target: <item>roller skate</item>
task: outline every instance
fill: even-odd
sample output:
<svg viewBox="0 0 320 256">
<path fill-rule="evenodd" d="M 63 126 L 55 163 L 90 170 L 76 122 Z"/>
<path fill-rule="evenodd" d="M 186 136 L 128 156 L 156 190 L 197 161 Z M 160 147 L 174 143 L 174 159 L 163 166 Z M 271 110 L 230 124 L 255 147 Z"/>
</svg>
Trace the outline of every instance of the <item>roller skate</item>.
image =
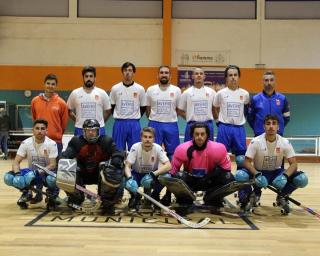
<svg viewBox="0 0 320 256">
<path fill-rule="evenodd" d="M 281 212 L 283 215 L 287 215 L 289 214 L 291 210 L 288 199 L 286 199 L 286 197 L 279 195 L 278 195 L 276 199 L 276 202 L 274 203 L 273 204 L 274 207 L 278 207 L 277 206 L 281 208 Z"/>
<path fill-rule="evenodd" d="M 30 191 L 23 191 L 21 196 L 20 197 L 17 202 L 17 205 L 22 209 L 27 209 L 28 207 L 27 201 L 28 203 L 32 198 L 32 192 Z"/>
<path fill-rule="evenodd" d="M 140 195 L 136 193 L 137 194 L 131 194 L 131 198 L 129 200 L 128 204 L 129 212 L 134 212 L 139 211 L 141 202 L 141 195 Z"/>
</svg>

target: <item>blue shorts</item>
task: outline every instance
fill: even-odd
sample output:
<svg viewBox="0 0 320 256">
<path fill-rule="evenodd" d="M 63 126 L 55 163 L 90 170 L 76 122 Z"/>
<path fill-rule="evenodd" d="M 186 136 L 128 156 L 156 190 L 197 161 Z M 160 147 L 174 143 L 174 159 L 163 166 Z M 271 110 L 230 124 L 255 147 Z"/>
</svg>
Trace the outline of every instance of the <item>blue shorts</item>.
<svg viewBox="0 0 320 256">
<path fill-rule="evenodd" d="M 244 126 L 232 125 L 228 124 L 220 123 L 218 127 L 218 132 L 216 141 L 225 145 L 227 151 L 230 151 L 237 156 L 238 155 L 245 155 L 246 149 L 247 149 L 246 142 L 246 134 Z"/>
<path fill-rule="evenodd" d="M 115 119 L 113 130 L 112 137 L 118 149 L 123 150 L 127 150 L 129 151 L 132 145 L 140 141 L 140 137 L 141 128 L 140 124 L 139 119 Z"/>
<path fill-rule="evenodd" d="M 149 121 L 148 126 L 154 128 L 155 130 L 155 143 L 159 144 L 160 145 L 164 144 L 166 152 L 167 152 L 168 156 L 172 156 L 176 148 L 180 143 L 179 135 L 179 131 L 177 122 L 162 122 L 152 121 L 153 120 Z"/>
</svg>

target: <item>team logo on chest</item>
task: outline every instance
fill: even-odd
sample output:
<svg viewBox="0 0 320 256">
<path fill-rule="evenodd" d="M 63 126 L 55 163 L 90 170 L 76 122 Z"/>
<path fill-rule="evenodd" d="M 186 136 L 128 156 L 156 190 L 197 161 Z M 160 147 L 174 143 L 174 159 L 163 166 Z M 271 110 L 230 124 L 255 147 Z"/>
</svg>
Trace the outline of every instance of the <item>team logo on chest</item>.
<svg viewBox="0 0 320 256">
<path fill-rule="evenodd" d="M 280 106 L 280 100 L 278 99 L 276 99 L 276 105 L 279 106 Z"/>
<path fill-rule="evenodd" d="M 280 147 L 276 147 L 275 151 L 277 152 L 275 153 L 280 153 Z"/>
<path fill-rule="evenodd" d="M 134 92 L 133 95 L 134 98 L 137 98 L 138 97 L 138 93 L 136 92 Z"/>
<path fill-rule="evenodd" d="M 153 155 L 151 158 L 151 162 L 154 162 L 155 161 L 155 157 Z"/>
<path fill-rule="evenodd" d="M 243 98 L 243 95 L 240 95 L 240 99 L 242 102 Z"/>
<path fill-rule="evenodd" d="M 99 95 L 95 95 L 95 100 L 99 101 L 97 100 L 99 100 Z"/>
<path fill-rule="evenodd" d="M 170 94 L 171 99 L 172 98 L 174 97 L 174 93 L 172 91 Z"/>
</svg>

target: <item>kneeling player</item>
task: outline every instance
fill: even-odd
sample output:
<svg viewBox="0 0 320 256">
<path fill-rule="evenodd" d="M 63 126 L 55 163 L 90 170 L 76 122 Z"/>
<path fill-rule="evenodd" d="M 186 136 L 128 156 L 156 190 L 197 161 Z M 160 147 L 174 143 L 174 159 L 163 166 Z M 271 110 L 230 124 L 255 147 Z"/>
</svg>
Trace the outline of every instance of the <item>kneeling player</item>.
<svg viewBox="0 0 320 256">
<path fill-rule="evenodd" d="M 34 168 L 33 163 L 36 163 L 45 167 L 51 170 L 55 170 L 56 166 L 56 158 L 58 154 L 56 143 L 46 136 L 48 122 L 43 119 L 36 119 L 33 124 L 33 136 L 23 141 L 19 147 L 14 161 L 12 165 L 12 170 L 4 175 L 4 180 L 7 185 L 12 186 L 20 190 L 22 194 L 17 203 L 22 209 L 26 209 L 29 201 L 32 204 L 41 202 L 43 198 L 42 193 L 43 185 L 47 186 L 48 204 L 54 204 L 59 192 L 58 188 L 56 187 L 54 179 L 46 174 L 35 171 L 38 168 Z M 28 158 L 28 168 L 24 169 L 20 169 L 20 165 L 23 159 Z M 31 186 L 36 193 L 33 198 L 31 188 Z"/>
<path fill-rule="evenodd" d="M 204 204 L 218 208 L 223 207 L 223 200 L 224 194 L 212 196 L 215 191 L 223 186 L 232 182 L 234 178 L 231 172 L 231 163 L 225 147 L 223 144 L 209 140 L 210 131 L 208 125 L 204 123 L 196 123 L 191 126 L 190 133 L 191 131 L 192 140 L 179 145 L 176 149 L 173 157 L 171 174 L 183 179 L 192 191 L 205 191 L 204 200 Z M 178 203 L 182 205 L 186 204 L 192 205 L 192 198 L 179 196 L 175 194 Z M 183 174 L 179 176 L 178 174 L 182 165 L 184 166 Z"/>
<path fill-rule="evenodd" d="M 138 184 L 143 186 L 146 189 L 152 189 L 151 195 L 155 200 L 159 201 L 160 193 L 163 187 L 157 179 L 159 175 L 167 173 L 171 169 L 171 165 L 169 160 L 165 152 L 160 145 L 154 143 L 154 139 L 155 132 L 153 128 L 149 127 L 144 127 L 141 133 L 141 142 L 136 143 L 132 146 L 130 151 L 125 162 L 125 174 L 127 179 L 126 183 L 126 187 L 130 192 L 131 197 L 128 205 L 129 209 L 133 210 L 137 209 L 141 199 L 140 195 L 135 192 L 138 188 Z"/>
<path fill-rule="evenodd" d="M 123 188 L 121 185 L 123 177 L 123 164 L 125 156 L 125 153 L 117 149 L 115 144 L 111 138 L 105 135 L 100 135 L 99 132 L 100 126 L 98 121 L 94 119 L 88 119 L 84 121 L 83 126 L 84 135 L 79 136 L 74 136 L 69 143 L 67 149 L 62 154 L 62 158 L 67 159 L 77 159 L 77 170 L 74 182 L 81 186 L 92 184 L 98 184 L 98 194 L 100 195 L 102 202 L 102 214 L 114 214 L 114 206 L 121 198 L 123 194 Z M 85 198 L 83 192 L 76 190 L 70 186 L 70 190 L 73 193 L 67 192 L 69 205 L 74 204 L 81 205 Z M 101 164 L 100 163 L 110 160 L 109 164 L 105 163 Z"/>
<path fill-rule="evenodd" d="M 297 170 L 297 164 L 293 147 L 288 140 L 277 134 L 279 127 L 278 119 L 276 115 L 267 115 L 264 120 L 264 125 L 265 133 L 254 138 L 249 145 L 246 153 L 246 157 L 243 165 L 245 169 L 238 170 L 235 176 L 237 181 L 246 181 L 253 177 L 255 178 L 254 194 L 251 194 L 252 190 L 252 187 L 247 187 L 239 191 L 239 197 L 240 207 L 244 210 L 249 210 L 253 204 L 260 200 L 261 192 L 261 188 L 265 188 L 269 184 L 276 188 L 279 191 L 280 195 L 278 195 L 276 200 L 278 205 L 282 207 L 287 214 L 290 210 L 288 201 L 284 196 L 289 195 L 296 189 L 305 187 L 308 183 L 308 179 L 305 173 Z M 289 166 L 286 170 L 281 167 L 284 157 L 288 160 Z M 255 197 L 255 200 L 250 200 L 250 194 Z"/>
</svg>

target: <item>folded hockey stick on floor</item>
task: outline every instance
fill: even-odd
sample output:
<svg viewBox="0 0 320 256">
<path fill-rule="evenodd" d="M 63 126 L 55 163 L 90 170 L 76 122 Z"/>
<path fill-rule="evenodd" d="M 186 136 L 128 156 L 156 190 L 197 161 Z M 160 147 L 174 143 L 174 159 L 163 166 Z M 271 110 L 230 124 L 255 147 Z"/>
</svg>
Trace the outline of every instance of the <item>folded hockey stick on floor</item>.
<svg viewBox="0 0 320 256">
<path fill-rule="evenodd" d="M 141 191 L 137 190 L 137 194 L 138 193 L 143 196 L 154 204 L 156 205 L 168 213 L 179 221 L 183 224 L 189 227 L 194 228 L 200 228 L 208 224 L 211 220 L 210 218 L 206 218 L 200 222 L 199 223 L 195 223 L 187 220 L 178 214 L 174 211 L 165 206 L 150 196 L 146 194 Z"/>
<path fill-rule="evenodd" d="M 73 204 L 68 205 L 78 210 L 84 211 L 86 213 L 92 213 L 99 209 L 101 202 L 101 197 L 97 194 L 77 184 L 76 183 L 75 188 L 78 190 L 89 196 L 94 199 L 96 199 L 99 201 L 92 207 L 86 207 L 80 206 Z M 56 173 L 55 173 L 44 167 L 38 164 L 33 162 L 32 164 L 49 175 L 55 177 L 56 179 Z"/>
<path fill-rule="evenodd" d="M 292 198 L 288 196 L 284 196 L 285 198 L 294 204 L 298 206 L 304 210 L 320 219 L 320 214 L 316 212 L 312 209 L 304 205 Z M 281 194 L 278 190 L 273 187 L 269 185 L 266 187 L 268 188 L 274 192 L 279 195 L 281 195 Z"/>
</svg>

